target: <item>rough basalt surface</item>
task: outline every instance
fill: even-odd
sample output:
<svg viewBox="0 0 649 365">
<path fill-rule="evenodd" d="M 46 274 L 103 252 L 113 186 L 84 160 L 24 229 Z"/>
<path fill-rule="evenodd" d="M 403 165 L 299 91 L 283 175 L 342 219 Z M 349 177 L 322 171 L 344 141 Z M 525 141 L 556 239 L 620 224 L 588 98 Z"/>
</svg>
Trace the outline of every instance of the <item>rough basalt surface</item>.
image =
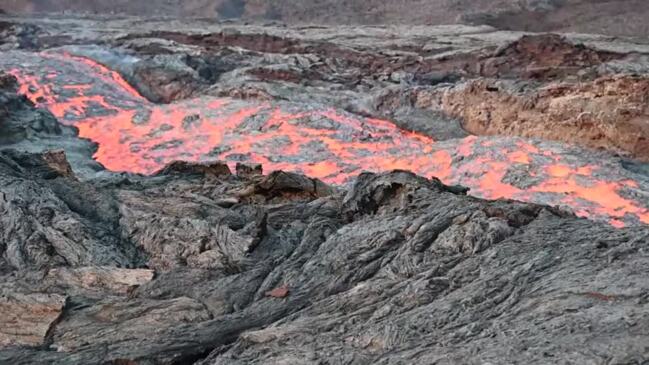
<svg viewBox="0 0 649 365">
<path fill-rule="evenodd" d="M 12 76 L 0 70 L 0 149 L 16 149 L 36 153 L 54 150 L 60 150 L 66 152 L 65 164 L 70 160 L 79 174 L 92 175 L 103 170 L 102 166 L 90 158 L 96 147 L 88 141 L 79 139 L 76 128 L 68 126 L 61 125 L 53 115 L 45 110 L 38 110 L 28 98 L 18 93 L 18 81 Z M 49 155 L 51 159 L 56 159 L 56 155 Z M 72 169 L 62 165 L 62 169 Z"/>
<path fill-rule="evenodd" d="M 438 108 L 448 114 L 462 118 L 464 129 L 473 134 L 482 135 L 509 135 L 540 138 L 578 144 L 592 148 L 606 149 L 647 161 L 649 157 L 649 78 L 633 76 L 604 76 L 593 81 L 574 83 L 555 83 L 534 89 L 520 91 L 515 82 L 508 82 L 491 79 L 481 80 L 445 90 L 442 94 L 439 105 L 431 104 L 432 109 Z"/>
<path fill-rule="evenodd" d="M 303 176 L 281 172 L 266 175 L 240 176 L 184 168 L 147 178 L 133 176 L 123 180 L 80 182 L 50 166 L 43 156 L 0 151 L 2 259 L 3 320 L 12 324 L 1 328 L 0 362 L 18 364 L 213 364 L 350 362 L 357 364 L 390 363 L 464 363 L 505 362 L 545 363 L 549 361 L 629 363 L 646 361 L 649 319 L 646 247 L 649 231 L 645 226 L 619 230 L 545 207 L 508 201 L 489 202 L 468 197 L 461 190 L 402 171 L 380 174 L 363 174 L 349 190 L 325 189 L 323 184 Z"/>
<path fill-rule="evenodd" d="M 463 186 L 451 186 L 404 171 L 360 175 L 349 188 L 331 187 L 316 179 L 281 171 L 263 175 L 259 166 L 237 165 L 236 174 L 224 163 L 173 162 L 153 176 L 105 173 L 91 179 L 76 176 L 62 151 L 31 154 L 6 148 L 0 152 L 0 349 L 0 364 L 183 364 L 350 363 L 359 364 L 438 363 L 601 363 L 645 363 L 649 321 L 648 260 L 646 254 L 649 230 L 645 224 L 622 229 L 576 217 L 560 209 L 505 200 L 487 201 L 467 196 Z M 23 106 L 2 121 L 28 134 L 36 132 L 20 123 L 52 115 L 38 111 L 24 98 L 13 101 Z"/>
<path fill-rule="evenodd" d="M 13 20 L 0 31 L 0 197 L 0 364 L 214 365 L 219 364 L 453 364 L 548 363 L 641 364 L 649 362 L 649 256 L 649 185 L 647 164 L 613 155 L 645 156 L 646 102 L 649 48 L 641 42 L 583 35 L 525 35 L 482 27 L 292 27 L 120 18 L 109 20 L 42 17 Z M 114 148 L 106 161 L 128 172 L 110 172 L 96 161 L 107 148 Z M 423 176 L 393 168 L 409 152 L 406 168 L 421 170 Z M 264 165 L 248 164 L 255 150 L 268 161 Z M 132 173 L 139 163 L 149 164 L 148 176 Z M 376 161 L 384 163 L 376 173 L 361 173 Z M 222 135 L 232 133 L 211 146 L 207 137 Z M 406 130 L 372 118 L 388 118 Z M 339 176 L 347 185 L 324 183 Z"/>
</svg>

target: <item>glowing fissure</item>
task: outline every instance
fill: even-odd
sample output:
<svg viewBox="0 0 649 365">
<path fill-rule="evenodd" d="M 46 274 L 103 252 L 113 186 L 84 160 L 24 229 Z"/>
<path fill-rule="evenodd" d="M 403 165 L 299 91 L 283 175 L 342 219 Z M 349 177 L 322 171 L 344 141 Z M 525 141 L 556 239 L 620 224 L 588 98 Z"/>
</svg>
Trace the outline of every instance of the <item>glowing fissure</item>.
<svg viewBox="0 0 649 365">
<path fill-rule="evenodd" d="M 427 177 L 435 176 L 448 184 L 460 184 L 470 187 L 473 195 L 490 199 L 505 198 L 569 206 L 580 216 L 607 220 L 618 228 L 624 226 L 624 218 L 649 224 L 648 202 L 642 204 L 622 195 L 623 190 L 632 192 L 639 187 L 633 180 L 598 179 L 597 174 L 601 167 L 590 165 L 575 166 L 559 154 L 549 150 L 542 151 L 531 142 L 516 138 L 487 140 L 483 138 L 469 137 L 456 143 L 435 143 L 431 138 L 399 129 L 391 122 L 354 116 L 331 109 L 315 108 L 299 105 L 278 105 L 237 100 L 204 97 L 168 105 L 155 105 L 147 101 L 117 73 L 89 59 L 63 54 L 42 54 L 42 63 L 50 68 L 16 68 L 10 71 L 20 82 L 20 92 L 26 95 L 37 105 L 48 108 L 62 123 L 77 126 L 81 137 L 97 142 L 99 148 L 94 157 L 110 170 L 150 174 L 173 160 L 201 161 L 208 160 L 261 163 L 266 171 L 279 169 L 301 172 L 329 183 L 342 184 L 363 171 L 409 170 Z M 511 171 L 523 172 L 539 182 L 524 189 L 504 181 Z"/>
</svg>

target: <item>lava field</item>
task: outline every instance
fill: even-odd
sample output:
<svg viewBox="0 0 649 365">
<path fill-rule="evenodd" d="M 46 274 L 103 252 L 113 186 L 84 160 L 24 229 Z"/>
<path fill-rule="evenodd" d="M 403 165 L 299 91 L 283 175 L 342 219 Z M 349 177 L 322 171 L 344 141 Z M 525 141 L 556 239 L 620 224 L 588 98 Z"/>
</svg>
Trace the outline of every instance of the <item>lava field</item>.
<svg viewBox="0 0 649 365">
<path fill-rule="evenodd" d="M 480 26 L 300 26 L 118 17 L 4 17 L 0 24 L 0 354 L 0 364 L 342 364 L 573 363 L 642 364 L 649 360 L 649 258 L 649 42 L 595 35 L 522 34 Z"/>
<path fill-rule="evenodd" d="M 471 136 L 451 142 L 437 143 L 432 137 L 400 129 L 388 121 L 356 116 L 330 107 L 314 104 L 245 101 L 228 98 L 198 97 L 161 105 L 147 101 L 117 73 L 91 59 L 63 53 L 19 54 L 13 64 L 4 64 L 21 85 L 19 91 L 40 107 L 46 108 L 63 123 L 78 128 L 80 137 L 89 139 L 98 145 L 94 158 L 109 170 L 135 173 L 152 174 L 173 161 L 248 163 L 261 164 L 266 171 L 282 170 L 297 172 L 334 184 L 345 184 L 362 171 L 383 172 L 399 169 L 409 170 L 423 176 L 436 177 L 445 183 L 466 186 L 472 195 L 489 199 L 505 198 L 566 207 L 580 216 L 609 221 L 613 226 L 622 227 L 626 224 L 649 223 L 649 206 L 646 181 L 591 152 L 551 143 L 513 138 L 478 138 Z"/>
</svg>

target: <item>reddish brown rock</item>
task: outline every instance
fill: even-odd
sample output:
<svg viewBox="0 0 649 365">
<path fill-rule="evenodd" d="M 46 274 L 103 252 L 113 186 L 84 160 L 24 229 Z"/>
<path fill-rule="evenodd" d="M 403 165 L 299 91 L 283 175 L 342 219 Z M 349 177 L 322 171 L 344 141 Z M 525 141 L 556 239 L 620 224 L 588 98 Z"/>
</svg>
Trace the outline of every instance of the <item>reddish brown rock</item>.
<svg viewBox="0 0 649 365">
<path fill-rule="evenodd" d="M 43 159 L 48 165 L 52 169 L 57 172 L 62 176 L 70 177 L 74 178 L 74 173 L 66 157 L 65 151 L 61 150 L 57 150 L 53 151 L 48 151 L 43 154 Z"/>
<path fill-rule="evenodd" d="M 38 293 L 30 294 L 26 294 L 9 291 L 0 294 L 0 348 L 13 345 L 22 345 L 37 346 L 43 344 L 46 336 L 51 327 L 58 319 L 62 313 L 66 299 L 63 295 Z"/>
<path fill-rule="evenodd" d="M 72 268 L 63 267 L 52 269 L 49 271 L 45 280 L 51 282 L 55 285 L 71 288 L 80 288 L 102 292 L 109 292 L 115 294 L 126 294 L 134 288 L 151 281 L 154 276 L 154 271 L 147 269 L 128 269 L 109 267 L 90 267 Z"/>
<path fill-rule="evenodd" d="M 266 296 L 270 297 L 279 298 L 283 298 L 287 297 L 289 293 L 289 288 L 285 285 L 280 287 L 279 287 L 265 293 Z"/>
<path fill-rule="evenodd" d="M 452 88 L 443 94 L 440 100 L 440 106 L 443 111 L 451 115 L 462 119 L 463 127 L 472 134 L 483 135 L 501 135 L 531 137 L 561 141 L 593 148 L 600 148 L 625 154 L 649 161 L 649 78 L 628 76 L 608 76 L 584 83 L 553 83 L 534 90 L 521 93 L 509 88 L 505 84 L 489 80 L 477 80 L 462 86 Z"/>
</svg>

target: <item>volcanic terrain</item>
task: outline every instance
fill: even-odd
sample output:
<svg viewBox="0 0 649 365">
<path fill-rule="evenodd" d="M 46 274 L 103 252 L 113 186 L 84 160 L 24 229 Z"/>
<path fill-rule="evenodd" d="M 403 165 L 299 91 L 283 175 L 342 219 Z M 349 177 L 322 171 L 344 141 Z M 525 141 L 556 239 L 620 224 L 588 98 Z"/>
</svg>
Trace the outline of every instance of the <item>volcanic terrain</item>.
<svg viewBox="0 0 649 365">
<path fill-rule="evenodd" d="M 649 257 L 649 42 L 598 35 L 527 33 L 497 30 L 489 26 L 309 26 L 137 18 L 5 16 L 0 22 L 0 314 L 0 364 L 203 364 L 546 363 L 550 362 L 628 364 L 649 362 Z"/>
<path fill-rule="evenodd" d="M 649 36 L 649 26 L 646 20 L 649 16 L 649 10 L 645 0 L 393 0 L 389 1 L 379 0 L 191 0 L 150 0 L 144 1 L 122 0 L 3 0 L 0 9 L 11 13 L 49 13 L 122 14 L 148 16 L 198 17 L 208 19 L 228 19 L 239 18 L 249 20 L 279 21 L 292 24 L 308 23 L 329 24 L 410 24 L 425 25 L 460 24 L 488 25 L 507 30 L 596 33 L 620 36 Z"/>
</svg>

